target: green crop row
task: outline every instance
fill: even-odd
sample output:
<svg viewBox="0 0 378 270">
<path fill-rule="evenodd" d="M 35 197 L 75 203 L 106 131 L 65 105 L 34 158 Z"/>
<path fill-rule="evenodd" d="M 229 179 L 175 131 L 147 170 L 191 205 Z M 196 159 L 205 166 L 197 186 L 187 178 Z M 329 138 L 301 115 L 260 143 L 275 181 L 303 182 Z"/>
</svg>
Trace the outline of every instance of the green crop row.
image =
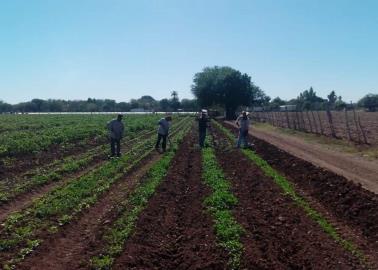
<svg viewBox="0 0 378 270">
<path fill-rule="evenodd" d="M 128 199 L 119 207 L 120 214 L 117 220 L 113 224 L 105 233 L 103 237 L 103 244 L 105 247 L 100 255 L 92 258 L 91 261 L 91 265 L 93 269 L 110 269 L 116 256 L 117 256 L 122 252 L 124 244 L 127 239 L 134 230 L 135 224 L 139 215 L 146 207 L 149 199 L 154 193 L 156 189 L 166 175 L 170 165 L 170 163 L 177 150 L 177 146 L 188 131 L 190 125 L 186 125 L 175 138 L 174 143 L 174 148 L 169 151 L 151 167 L 144 177 L 144 181 L 140 182 L 136 189 L 132 193 Z"/>
<path fill-rule="evenodd" d="M 34 246 L 41 241 L 38 237 L 40 232 L 46 232 L 55 233 L 59 227 L 69 222 L 76 214 L 89 207 L 97 201 L 99 195 L 108 190 L 113 183 L 119 179 L 152 151 L 155 138 L 145 139 L 143 144 L 133 147 L 128 154 L 119 159 L 113 160 L 108 162 L 99 168 L 46 194 L 46 195 L 36 201 L 28 208 L 10 215 L 3 224 L 0 234 L 0 251 L 10 251 L 19 250 L 18 255 L 6 263 L 6 265 L 13 265 L 23 259 L 25 250 L 30 250 L 30 242 Z M 179 130 L 180 126 L 174 129 Z"/>
<path fill-rule="evenodd" d="M 304 210 L 306 214 L 320 226 L 329 236 L 342 245 L 343 248 L 350 252 L 358 258 L 362 264 L 366 265 L 367 261 L 365 256 L 362 251 L 357 248 L 355 244 L 350 241 L 345 239 L 339 234 L 334 226 L 320 213 L 313 208 L 311 206 L 307 200 L 299 195 L 296 191 L 292 183 L 284 176 L 274 169 L 263 159 L 253 151 L 249 149 L 242 149 L 241 151 L 252 161 L 268 176 L 281 188 L 285 195 L 289 196 L 296 204 Z M 214 121 L 215 125 L 231 140 L 235 140 L 233 134 L 226 128 L 217 122 Z"/>
<path fill-rule="evenodd" d="M 3 180 L 0 184 L 0 202 L 6 202 L 18 195 L 38 186 L 54 181 L 59 181 L 70 174 L 77 172 L 86 167 L 100 157 L 106 154 L 107 146 L 99 146 L 79 156 L 68 157 L 55 163 L 55 167 L 51 166 L 47 166 L 46 168 L 39 168 L 33 171 L 26 173 L 27 177 L 18 181 L 13 178 L 10 184 Z M 154 130 L 151 131 L 144 131 L 140 134 L 132 133 L 128 133 L 128 137 L 123 140 L 124 144 L 130 144 L 132 143 L 138 145 L 138 141 L 140 141 L 142 136 L 152 136 Z M 180 126 L 183 122 L 188 120 L 188 118 L 184 118 L 174 125 Z M 150 130 L 156 126 L 154 125 L 149 127 Z"/>
<path fill-rule="evenodd" d="M 90 139 L 103 140 L 107 137 L 106 122 L 110 120 L 111 116 L 106 119 L 102 116 L 90 116 L 91 118 L 87 116 L 82 116 L 81 120 L 77 120 L 72 123 L 67 123 L 63 126 L 54 126 L 46 127 L 35 130 L 19 130 L 7 131 L 0 133 L 0 157 L 14 156 L 22 154 L 35 153 L 48 149 L 53 144 L 59 145 L 63 147 L 67 146 L 70 147 L 73 142 L 81 142 Z M 144 116 L 140 116 L 126 117 L 124 121 L 126 132 L 133 132 L 143 130 L 157 124 L 156 123 L 159 117 L 156 115 L 148 115 Z M 71 116 L 60 116 L 63 118 Z M 92 119 L 92 121 L 88 121 L 88 119 Z M 57 122 L 59 119 L 55 119 Z"/>
<path fill-rule="evenodd" d="M 221 245 L 229 254 L 229 264 L 230 269 L 239 269 L 240 265 L 241 256 L 243 252 L 243 246 L 240 239 L 244 231 L 241 225 L 237 223 L 232 214 L 231 210 L 238 202 L 237 198 L 231 193 L 230 189 L 231 187 L 229 182 L 225 177 L 221 167 L 218 165 L 214 151 L 212 148 L 205 148 L 202 150 L 203 170 L 203 175 L 202 177 L 204 181 L 212 190 L 211 195 L 205 199 L 205 204 L 214 219 L 216 236 Z"/>
</svg>

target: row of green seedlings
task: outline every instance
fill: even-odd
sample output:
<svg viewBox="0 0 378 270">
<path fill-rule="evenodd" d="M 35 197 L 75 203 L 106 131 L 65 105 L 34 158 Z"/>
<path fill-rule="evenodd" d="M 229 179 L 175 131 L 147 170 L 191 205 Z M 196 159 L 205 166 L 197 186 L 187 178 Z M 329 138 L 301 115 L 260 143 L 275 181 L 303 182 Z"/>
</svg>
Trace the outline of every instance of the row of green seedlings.
<svg viewBox="0 0 378 270">
<path fill-rule="evenodd" d="M 267 161 L 262 158 L 251 149 L 241 149 L 242 153 L 247 157 L 263 171 L 268 177 L 272 178 L 275 183 L 281 188 L 285 195 L 289 196 L 298 206 L 302 208 L 309 217 L 313 220 L 333 239 L 340 244 L 343 248 L 357 257 L 362 264 L 368 266 L 368 263 L 366 257 L 363 253 L 354 243 L 349 240 L 345 239 L 339 234 L 334 226 L 320 213 L 312 207 L 308 201 L 297 193 L 295 189 L 293 184 L 284 176 L 270 166 Z M 216 127 L 220 129 L 227 138 L 232 141 L 235 139 L 231 131 L 223 126 L 219 122 L 213 121 Z"/>
<path fill-rule="evenodd" d="M 29 171 L 19 178 L 13 178 L 8 181 L 5 180 L 0 183 L 0 204 L 9 201 L 19 195 L 27 192 L 37 187 L 53 182 L 57 182 L 76 173 L 81 171 L 94 163 L 99 158 L 105 155 L 108 150 L 106 145 L 96 146 L 95 148 L 77 156 L 71 156 L 61 160 L 55 161 L 44 168 L 39 168 Z M 139 138 L 136 138 L 126 142 L 129 143 L 137 143 L 138 145 Z M 124 141 L 122 145 L 126 145 Z"/>
<path fill-rule="evenodd" d="M 202 148 L 202 177 L 204 182 L 211 188 L 212 192 L 204 201 L 205 205 L 212 216 L 214 221 L 215 232 L 220 246 L 227 251 L 229 258 L 228 265 L 230 269 L 239 269 L 242 254 L 244 249 L 241 241 L 241 237 L 245 232 L 241 225 L 235 220 L 232 213 L 232 209 L 237 205 L 238 201 L 231 191 L 231 184 L 226 178 L 220 166 L 217 161 L 215 154 L 214 149 L 210 147 Z M 207 140 L 207 145 L 211 145 L 209 140 Z"/>
<path fill-rule="evenodd" d="M 31 206 L 23 210 L 10 215 L 3 224 L 0 234 L 0 251 L 5 253 L 18 254 L 10 258 L 3 258 L 0 253 L 0 257 L 4 262 L 4 269 L 12 269 L 14 265 L 21 261 L 41 243 L 40 234 L 46 232 L 53 234 L 58 232 L 60 226 L 66 224 L 85 208 L 88 208 L 96 202 L 99 196 L 108 190 L 113 183 L 120 179 L 136 165 L 153 151 L 154 138 L 150 138 L 145 140 L 143 144 L 133 147 L 128 155 L 124 155 L 119 159 L 111 160 L 102 166 L 79 178 L 55 189 L 34 202 Z M 172 136 L 179 131 L 183 127 L 176 127 L 173 132 Z"/>
<path fill-rule="evenodd" d="M 14 198 L 18 195 L 27 192 L 32 189 L 45 184 L 62 180 L 62 179 L 80 171 L 91 165 L 98 158 L 107 153 L 107 145 L 101 145 L 85 153 L 78 156 L 71 156 L 55 162 L 45 168 L 40 168 L 26 173 L 27 177 L 23 177 L 22 179 L 12 179 L 9 183 L 3 180 L 0 184 L 0 204 L 8 201 Z M 154 134 L 154 130 L 150 131 L 142 132 L 138 134 L 132 133 L 122 143 L 129 145 L 132 143 L 137 145 L 143 142 L 143 137 L 148 137 Z M 186 117 L 179 121 L 176 125 L 180 126 L 190 118 Z M 155 124 L 148 128 L 152 128 L 156 125 Z M 127 140 L 129 138 L 133 138 L 135 139 Z"/>
<path fill-rule="evenodd" d="M 160 183 L 162 182 L 166 175 L 171 163 L 171 161 L 178 149 L 178 146 L 190 129 L 191 125 L 188 125 L 182 129 L 176 137 L 170 150 L 150 168 L 138 185 L 130 195 L 128 199 L 121 203 L 118 210 L 118 217 L 111 226 L 106 229 L 102 237 L 102 244 L 104 247 L 99 255 L 92 258 L 90 263 L 92 269 L 111 269 L 112 266 L 116 257 L 120 255 L 124 247 L 126 241 L 135 229 L 135 225 L 140 213 L 144 210 L 147 205 L 149 200 L 155 192 Z"/>
<path fill-rule="evenodd" d="M 25 114 L 23 115 L 0 115 L 0 120 L 2 124 L 0 128 L 0 132 L 10 131 L 17 130 L 34 130 L 48 128 L 57 127 L 61 127 L 69 125 L 88 124 L 94 124 L 103 125 L 103 123 L 109 120 L 110 115 L 77 115 L 73 114 L 55 115 L 29 115 Z"/>
<path fill-rule="evenodd" d="M 68 148 L 66 147 L 83 143 L 89 138 L 96 138 L 101 141 L 105 140 L 107 133 L 106 126 L 103 120 L 92 123 L 91 122 L 87 123 L 84 117 L 82 121 L 57 127 L 52 127 L 33 131 L 17 130 L 9 132 L 0 133 L 0 157 L 5 157 L 11 155 L 15 155 L 33 153 L 37 153 L 48 148 L 53 144 L 58 144 L 62 147 Z M 125 121 L 127 130 L 141 130 L 147 127 L 155 124 L 159 116 L 155 115 L 150 116 L 136 117 L 129 122 Z M 126 118 L 130 120 L 134 118 Z"/>
</svg>

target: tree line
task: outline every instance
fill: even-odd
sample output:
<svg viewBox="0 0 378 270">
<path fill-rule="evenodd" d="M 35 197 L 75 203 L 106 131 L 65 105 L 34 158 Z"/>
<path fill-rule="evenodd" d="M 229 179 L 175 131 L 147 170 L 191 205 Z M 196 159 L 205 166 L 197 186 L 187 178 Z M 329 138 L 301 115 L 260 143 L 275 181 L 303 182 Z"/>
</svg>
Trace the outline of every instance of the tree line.
<svg viewBox="0 0 378 270">
<path fill-rule="evenodd" d="M 325 98 L 318 96 L 312 87 L 300 93 L 296 98 L 289 100 L 284 100 L 278 97 L 272 99 L 268 96 L 257 86 L 251 81 L 251 77 L 247 74 L 228 67 L 220 67 L 216 66 L 204 68 L 201 72 L 195 74 L 192 88 L 192 92 L 197 99 L 200 106 L 205 107 L 215 107 L 219 106 L 225 110 L 226 118 L 231 119 L 235 117 L 235 112 L 244 107 L 251 109 L 255 109 L 269 111 L 276 111 L 280 110 L 280 106 L 287 105 L 295 105 L 295 110 L 301 111 L 318 110 L 341 110 L 351 106 L 333 91 Z M 369 111 L 376 111 L 378 108 L 378 94 L 368 94 L 360 99 L 356 104 L 351 104 L 355 107 L 363 108 Z"/>
<path fill-rule="evenodd" d="M 295 105 L 297 109 L 301 111 L 318 110 L 342 110 L 346 109 L 351 106 L 355 108 L 359 108 L 364 109 L 368 111 L 376 111 L 378 108 L 378 94 L 368 94 L 363 97 L 356 103 L 348 103 L 343 100 L 342 96 L 338 96 L 335 91 L 331 91 L 327 97 L 328 98 L 323 98 L 317 95 L 313 88 L 311 86 L 309 89 L 304 91 L 300 93 L 298 97 L 287 101 L 277 97 L 265 104 L 265 110 L 278 110 L 280 106 L 287 105 Z"/>
<path fill-rule="evenodd" d="M 155 100 L 153 97 L 146 95 L 138 99 L 132 99 L 128 102 L 117 102 L 111 99 L 101 99 L 89 98 L 86 100 L 66 100 L 50 99 L 46 100 L 40 99 L 34 99 L 30 101 L 20 103 L 13 105 L 0 101 L 0 113 L 9 112 L 20 112 L 24 113 L 31 112 L 129 112 L 135 109 L 142 109 L 146 111 L 176 111 L 180 110 L 185 111 L 199 111 L 198 102 L 194 99 L 179 99 L 177 91 L 171 91 L 171 98 L 166 98 L 159 100 Z"/>
<path fill-rule="evenodd" d="M 278 97 L 272 99 L 264 93 L 262 89 L 253 83 L 250 76 L 246 74 L 227 66 L 215 66 L 213 67 L 205 67 L 202 71 L 195 74 L 191 88 L 193 94 L 196 99 L 184 99 L 180 100 L 176 91 L 172 91 L 170 98 L 165 98 L 160 100 L 156 100 L 152 97 L 147 95 L 137 99 L 132 99 L 128 102 L 119 102 L 109 99 L 99 99 L 89 98 L 85 100 L 72 101 L 48 99 L 50 100 L 34 99 L 28 102 L 24 102 L 14 105 L 8 104 L 0 101 L 0 112 L 95 112 L 115 112 L 119 111 L 126 112 L 136 109 L 143 109 L 147 111 L 197 111 L 201 108 L 212 108 L 212 109 L 225 112 L 226 118 L 231 119 L 235 117 L 236 111 L 242 108 L 247 108 L 252 109 L 258 107 L 263 110 L 279 110 L 282 105 L 295 105 L 297 110 L 342 110 L 350 105 L 333 91 L 325 98 L 318 96 L 312 87 L 300 93 L 296 98 L 289 100 L 284 100 Z M 376 111 L 378 108 L 378 94 L 368 94 L 362 98 L 354 105 L 369 111 Z"/>
</svg>

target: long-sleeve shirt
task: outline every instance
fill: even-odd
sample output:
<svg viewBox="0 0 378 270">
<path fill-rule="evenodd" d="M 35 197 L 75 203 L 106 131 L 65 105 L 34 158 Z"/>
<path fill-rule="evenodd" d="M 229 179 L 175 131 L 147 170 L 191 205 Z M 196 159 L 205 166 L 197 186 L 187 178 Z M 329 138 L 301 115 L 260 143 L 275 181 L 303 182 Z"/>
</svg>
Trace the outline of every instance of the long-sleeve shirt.
<svg viewBox="0 0 378 270">
<path fill-rule="evenodd" d="M 108 131 L 109 129 L 110 136 L 111 138 L 116 139 L 120 139 L 123 137 L 124 131 L 124 126 L 123 122 L 116 119 L 112 119 L 114 120 L 109 121 L 107 125 Z"/>
<path fill-rule="evenodd" d="M 168 135 L 170 126 L 169 121 L 168 122 L 165 118 L 161 118 L 163 119 L 160 119 L 158 123 L 159 127 L 158 130 L 158 134 L 164 135 Z"/>
<path fill-rule="evenodd" d="M 236 121 L 236 122 L 238 125 L 241 131 L 247 131 L 249 128 L 250 122 L 248 117 L 239 116 Z"/>
<path fill-rule="evenodd" d="M 199 130 L 201 132 L 205 132 L 208 126 L 209 120 L 207 117 L 201 117 L 197 118 Z"/>
</svg>

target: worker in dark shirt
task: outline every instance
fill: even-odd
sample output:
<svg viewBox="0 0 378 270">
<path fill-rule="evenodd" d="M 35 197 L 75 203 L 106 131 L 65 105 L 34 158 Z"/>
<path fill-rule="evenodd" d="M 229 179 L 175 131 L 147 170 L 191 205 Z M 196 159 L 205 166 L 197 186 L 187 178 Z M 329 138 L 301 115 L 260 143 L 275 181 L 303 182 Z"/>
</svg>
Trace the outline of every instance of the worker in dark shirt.
<svg viewBox="0 0 378 270">
<path fill-rule="evenodd" d="M 124 135 L 124 125 L 122 122 L 123 115 L 119 114 L 116 119 L 114 119 L 107 123 L 107 127 L 109 131 L 109 135 L 111 142 L 111 156 L 109 157 L 114 157 L 116 153 L 119 158 L 121 154 L 121 144 L 120 142 Z"/>
<path fill-rule="evenodd" d="M 206 110 L 202 110 L 199 117 L 197 119 L 198 123 L 199 137 L 199 145 L 202 149 L 204 146 L 204 145 L 206 137 L 206 131 L 209 124 L 209 120 L 207 115 L 207 111 Z"/>
</svg>

